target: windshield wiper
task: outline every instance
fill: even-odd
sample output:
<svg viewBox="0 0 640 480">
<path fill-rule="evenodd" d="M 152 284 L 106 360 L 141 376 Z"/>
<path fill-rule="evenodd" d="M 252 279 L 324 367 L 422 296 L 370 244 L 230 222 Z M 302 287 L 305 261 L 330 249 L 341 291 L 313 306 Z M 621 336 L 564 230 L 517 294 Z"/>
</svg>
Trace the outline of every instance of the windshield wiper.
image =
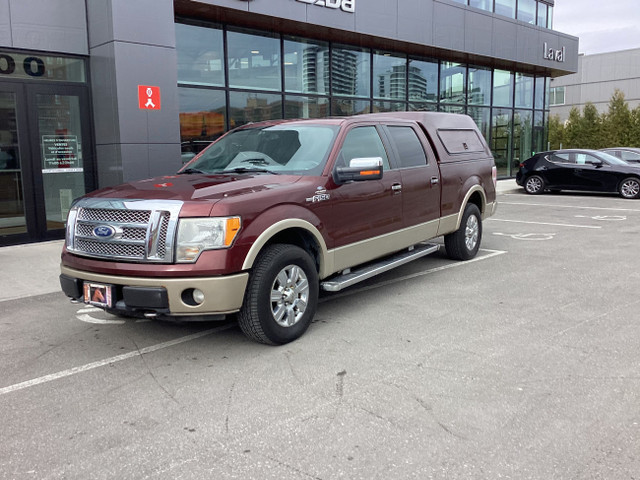
<svg viewBox="0 0 640 480">
<path fill-rule="evenodd" d="M 190 168 L 192 167 L 188 168 L 177 173 L 180 174 L 205 174 L 209 173 L 196 168 Z"/>
<path fill-rule="evenodd" d="M 231 169 L 223 171 L 219 173 L 262 173 L 277 174 L 277 173 L 268 169 L 263 168 L 251 167 L 238 167 Z"/>
</svg>

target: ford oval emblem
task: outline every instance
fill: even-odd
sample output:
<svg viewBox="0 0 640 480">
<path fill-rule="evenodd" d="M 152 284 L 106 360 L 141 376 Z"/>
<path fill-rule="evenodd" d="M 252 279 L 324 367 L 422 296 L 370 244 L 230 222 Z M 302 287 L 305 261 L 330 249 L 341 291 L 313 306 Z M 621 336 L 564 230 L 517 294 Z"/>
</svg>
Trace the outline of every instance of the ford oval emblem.
<svg viewBox="0 0 640 480">
<path fill-rule="evenodd" d="M 109 239 L 113 237 L 116 233 L 116 228 L 106 225 L 101 225 L 95 227 L 92 232 L 94 236 L 104 240 Z"/>
</svg>

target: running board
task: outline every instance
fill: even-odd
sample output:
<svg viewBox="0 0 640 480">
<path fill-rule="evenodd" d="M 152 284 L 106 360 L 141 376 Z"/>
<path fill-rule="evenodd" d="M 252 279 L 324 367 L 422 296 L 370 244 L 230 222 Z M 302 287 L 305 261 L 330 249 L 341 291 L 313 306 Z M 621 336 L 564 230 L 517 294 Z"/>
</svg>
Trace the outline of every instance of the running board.
<svg viewBox="0 0 640 480">
<path fill-rule="evenodd" d="M 349 269 L 344 270 L 343 273 L 329 279 L 319 284 L 324 291 L 336 292 L 377 275 L 395 268 L 410 262 L 416 259 L 438 251 L 439 245 L 435 244 L 421 243 L 399 253 L 353 271 Z"/>
</svg>

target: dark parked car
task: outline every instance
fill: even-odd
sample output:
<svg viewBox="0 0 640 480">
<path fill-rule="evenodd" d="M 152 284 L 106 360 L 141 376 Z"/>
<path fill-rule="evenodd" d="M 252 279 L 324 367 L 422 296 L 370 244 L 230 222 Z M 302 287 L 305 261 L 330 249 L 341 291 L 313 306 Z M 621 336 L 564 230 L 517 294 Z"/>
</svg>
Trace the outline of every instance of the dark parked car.
<svg viewBox="0 0 640 480">
<path fill-rule="evenodd" d="M 616 147 L 612 148 L 600 149 L 604 152 L 613 155 L 618 158 L 626 162 L 633 164 L 640 164 L 640 148 L 624 147 Z"/>
<path fill-rule="evenodd" d="M 515 181 L 530 194 L 539 194 L 547 190 L 555 191 L 566 190 L 574 190 L 600 192 L 618 192 L 622 197 L 631 199 L 640 197 L 640 166 L 634 166 L 602 151 L 577 150 L 558 150 L 539 153 L 521 163 Z"/>
</svg>

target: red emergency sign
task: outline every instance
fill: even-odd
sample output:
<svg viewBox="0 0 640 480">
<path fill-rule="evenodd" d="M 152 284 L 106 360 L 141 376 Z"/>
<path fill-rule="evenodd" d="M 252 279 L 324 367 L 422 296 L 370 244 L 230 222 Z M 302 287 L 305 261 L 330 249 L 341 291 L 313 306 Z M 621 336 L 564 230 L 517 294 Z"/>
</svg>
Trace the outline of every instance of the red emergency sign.
<svg viewBox="0 0 640 480">
<path fill-rule="evenodd" d="M 161 110 L 161 105 L 160 88 L 156 86 L 152 86 L 138 85 L 138 90 L 139 108 L 145 110 Z"/>
</svg>

